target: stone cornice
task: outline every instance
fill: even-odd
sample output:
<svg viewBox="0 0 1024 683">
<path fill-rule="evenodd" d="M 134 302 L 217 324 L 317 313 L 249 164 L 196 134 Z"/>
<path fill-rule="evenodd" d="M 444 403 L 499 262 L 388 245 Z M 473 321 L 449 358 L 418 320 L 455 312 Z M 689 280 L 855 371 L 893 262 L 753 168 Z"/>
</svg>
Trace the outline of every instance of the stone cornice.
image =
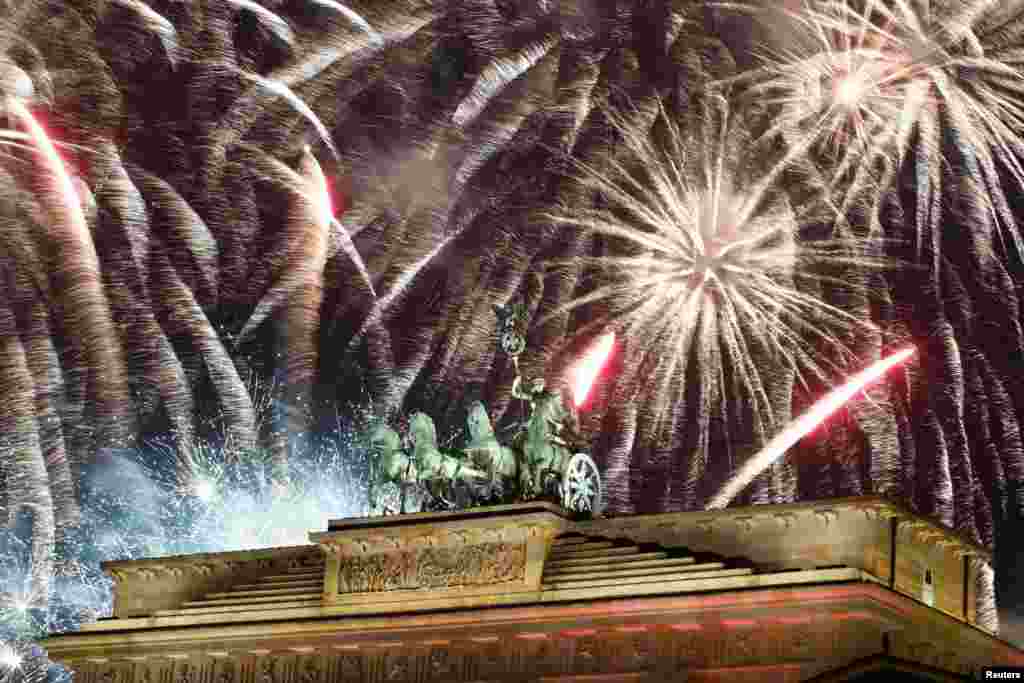
<svg viewBox="0 0 1024 683">
<path fill-rule="evenodd" d="M 566 519 L 566 512 L 558 506 L 547 502 L 533 502 L 490 506 L 488 507 L 437 513 L 431 512 L 397 515 L 351 518 L 329 519 L 327 532 L 352 531 L 362 529 L 378 529 L 413 526 L 419 523 L 444 524 L 451 522 L 483 519 L 540 512 L 547 513 L 559 518 Z M 312 535 L 324 532 L 311 532 Z"/>
<path fill-rule="evenodd" d="M 869 520 L 887 520 L 893 518 L 898 519 L 901 533 L 912 533 L 915 540 L 936 544 L 961 556 L 972 556 L 987 562 L 993 561 L 991 551 L 969 540 L 962 534 L 935 521 L 912 512 L 902 503 L 879 496 L 830 499 L 800 503 L 745 506 L 712 511 L 677 512 L 594 520 L 577 524 L 576 529 L 583 533 L 602 533 L 602 528 L 614 528 L 627 535 L 635 530 L 641 533 L 662 528 L 680 528 L 689 527 L 707 535 L 728 526 L 743 534 L 755 533 L 764 525 L 791 527 L 794 521 L 802 517 L 813 517 L 827 529 L 844 513 L 859 513 Z"/>
<path fill-rule="evenodd" d="M 268 566 L 272 563 L 279 563 L 293 557 L 298 558 L 307 556 L 316 551 L 316 545 L 302 545 L 216 553 L 206 553 L 128 560 L 106 561 L 101 563 L 101 569 L 113 578 L 131 576 L 143 577 L 165 575 L 176 577 L 180 576 L 185 572 L 195 572 L 203 576 L 217 569 L 232 569 L 244 566 L 257 566 L 262 562 Z"/>
<path fill-rule="evenodd" d="M 246 577 L 303 566 L 311 560 L 322 561 L 323 553 L 316 545 L 308 545 L 222 553 L 207 553 L 185 556 L 104 562 L 100 567 L 114 582 L 114 615 L 121 618 L 133 617 L 175 607 L 183 601 L 193 599 L 196 593 Z"/>
<path fill-rule="evenodd" d="M 463 529 L 410 529 L 393 535 L 380 533 L 368 534 L 362 537 L 318 535 L 318 546 L 326 553 L 344 556 L 354 556 L 386 553 L 401 550 L 416 550 L 439 547 L 458 547 L 508 542 L 543 536 L 552 537 L 558 533 L 558 529 L 551 529 L 549 524 L 524 522 L 504 524 L 497 528 Z"/>
<path fill-rule="evenodd" d="M 128 660 L 132 658 L 166 658 L 177 652 L 231 649 L 234 653 L 273 648 L 272 642 L 303 640 L 307 646 L 359 648 L 382 642 L 416 643 L 455 637 L 459 630 L 472 629 L 474 637 L 482 638 L 525 628 L 557 631 L 610 615 L 625 621 L 639 618 L 648 623 L 718 620 L 735 613 L 755 622 L 776 620 L 780 613 L 800 605 L 799 615 L 856 615 L 890 625 L 903 620 L 945 628 L 955 628 L 965 646 L 990 648 L 1024 664 L 1024 653 L 984 631 L 926 607 L 909 598 L 867 581 L 828 585 L 793 586 L 710 593 L 507 607 L 500 609 L 461 610 L 426 614 L 406 614 L 284 621 L 210 624 L 194 624 L 185 629 L 171 628 L 153 629 L 151 619 L 130 620 L 150 623 L 144 639 L 133 637 L 127 640 L 125 631 L 68 634 L 52 637 L 41 643 L 55 660 L 81 659 L 104 651 L 106 660 Z"/>
<path fill-rule="evenodd" d="M 572 526 L 562 516 L 544 510 L 513 516 L 510 511 L 503 515 L 485 514 L 474 516 L 461 515 L 399 526 L 383 525 L 379 526 L 357 523 L 348 528 L 338 528 L 333 521 L 334 530 L 309 534 L 310 540 L 318 545 L 325 554 L 341 557 L 348 557 L 445 547 L 449 548 L 491 544 L 523 542 L 532 539 L 548 540 Z"/>
</svg>

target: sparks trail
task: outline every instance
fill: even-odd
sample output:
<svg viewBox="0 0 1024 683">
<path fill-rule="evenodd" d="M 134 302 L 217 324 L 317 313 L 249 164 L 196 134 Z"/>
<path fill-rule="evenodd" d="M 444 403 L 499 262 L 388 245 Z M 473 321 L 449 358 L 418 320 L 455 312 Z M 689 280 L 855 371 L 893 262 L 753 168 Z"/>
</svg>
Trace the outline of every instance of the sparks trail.
<svg viewBox="0 0 1024 683">
<path fill-rule="evenodd" d="M 95 387 L 95 398 L 102 406 L 97 416 L 111 433 L 102 437 L 120 437 L 121 442 L 130 435 L 127 381 L 125 377 L 120 341 L 115 332 L 101 278 L 98 256 L 74 185 L 50 139 L 22 101 L 8 97 L 6 107 L 26 128 L 39 153 L 50 187 L 44 199 L 52 212 L 51 239 L 58 250 L 57 267 L 65 300 L 65 312 L 77 337 L 81 341 Z"/>
<path fill-rule="evenodd" d="M 602 369 L 611 355 L 615 344 L 615 337 L 614 332 L 609 332 L 601 337 L 587 352 L 579 361 L 572 373 L 572 384 L 575 407 L 579 408 L 586 400 L 592 387 L 597 380 Z"/>
<path fill-rule="evenodd" d="M 883 377 L 889 370 L 905 362 L 917 352 L 914 348 L 908 348 L 890 355 L 850 378 L 847 382 L 830 392 L 768 442 L 763 449 L 751 457 L 722 487 L 707 505 L 706 509 L 722 509 L 759 474 L 780 458 L 801 439 L 812 431 L 859 392 L 863 391 L 867 386 Z"/>
</svg>

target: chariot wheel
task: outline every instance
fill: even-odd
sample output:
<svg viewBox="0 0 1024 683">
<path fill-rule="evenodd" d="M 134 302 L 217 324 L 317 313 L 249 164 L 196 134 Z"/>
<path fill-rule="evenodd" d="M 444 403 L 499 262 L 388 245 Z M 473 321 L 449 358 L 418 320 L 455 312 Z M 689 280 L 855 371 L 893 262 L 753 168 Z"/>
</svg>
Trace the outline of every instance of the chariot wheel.
<svg viewBox="0 0 1024 683">
<path fill-rule="evenodd" d="M 598 468 L 590 456 L 584 453 L 577 453 L 571 456 L 563 472 L 562 489 L 562 504 L 564 508 L 572 512 L 581 513 L 588 513 L 596 517 L 602 512 L 602 488 Z"/>
</svg>

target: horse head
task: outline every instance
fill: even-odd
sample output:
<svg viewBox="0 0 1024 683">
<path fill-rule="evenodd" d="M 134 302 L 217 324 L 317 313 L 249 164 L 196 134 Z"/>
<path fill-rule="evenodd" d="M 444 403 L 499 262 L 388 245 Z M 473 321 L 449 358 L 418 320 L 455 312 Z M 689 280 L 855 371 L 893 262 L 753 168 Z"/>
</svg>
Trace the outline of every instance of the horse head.
<svg viewBox="0 0 1024 683">
<path fill-rule="evenodd" d="M 484 404 L 480 401 L 475 401 L 470 407 L 467 420 L 467 426 L 471 441 L 476 442 L 496 437 Z"/>
<path fill-rule="evenodd" d="M 418 450 L 426 448 L 437 449 L 437 435 L 436 428 L 433 421 L 429 416 L 422 412 L 417 412 L 410 417 L 409 429 L 413 444 L 414 449 Z"/>
<path fill-rule="evenodd" d="M 395 431 L 385 424 L 379 424 L 371 430 L 369 437 L 369 443 L 371 448 L 379 455 L 390 453 L 401 449 L 401 440 L 399 436 Z"/>
</svg>

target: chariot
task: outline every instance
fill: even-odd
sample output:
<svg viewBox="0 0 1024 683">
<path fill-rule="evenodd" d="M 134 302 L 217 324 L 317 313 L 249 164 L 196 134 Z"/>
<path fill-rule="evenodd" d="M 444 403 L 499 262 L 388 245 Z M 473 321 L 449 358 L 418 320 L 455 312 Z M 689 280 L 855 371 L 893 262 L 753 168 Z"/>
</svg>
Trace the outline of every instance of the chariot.
<svg viewBox="0 0 1024 683">
<path fill-rule="evenodd" d="M 574 415 L 561 394 L 546 390 L 543 380 L 536 380 L 524 391 L 517 358 L 526 347 L 522 326 L 526 310 L 519 305 L 506 308 L 497 307 L 501 348 L 511 356 L 517 374 L 512 389 L 513 397 L 529 403 L 529 414 L 506 446 L 499 441 L 483 403 L 477 401 L 470 406 L 467 422 L 469 441 L 461 451 L 443 452 L 438 446 L 436 429 L 431 418 L 422 412 L 411 416 L 409 427 L 409 448 L 405 449 L 397 432 L 382 423 L 370 431 L 369 442 L 374 456 L 371 466 L 371 513 L 382 514 L 460 508 L 482 503 L 546 500 L 557 503 L 571 513 L 598 516 L 602 510 L 602 486 L 598 468 L 571 424 Z"/>
<path fill-rule="evenodd" d="M 415 413 L 410 420 L 411 449 L 403 449 L 398 433 L 386 425 L 378 425 L 371 433 L 369 441 L 374 455 L 372 468 L 373 512 L 377 514 L 402 513 L 461 508 L 484 502 L 503 502 L 549 500 L 576 514 L 600 515 L 602 507 L 601 481 L 597 466 L 587 453 L 573 449 L 560 433 L 559 424 L 550 419 L 558 413 L 553 395 L 539 400 L 533 415 L 508 446 L 499 442 L 482 403 L 476 402 L 470 407 L 468 423 L 470 440 L 463 450 L 445 453 L 438 449 L 433 421 L 423 413 Z"/>
</svg>

